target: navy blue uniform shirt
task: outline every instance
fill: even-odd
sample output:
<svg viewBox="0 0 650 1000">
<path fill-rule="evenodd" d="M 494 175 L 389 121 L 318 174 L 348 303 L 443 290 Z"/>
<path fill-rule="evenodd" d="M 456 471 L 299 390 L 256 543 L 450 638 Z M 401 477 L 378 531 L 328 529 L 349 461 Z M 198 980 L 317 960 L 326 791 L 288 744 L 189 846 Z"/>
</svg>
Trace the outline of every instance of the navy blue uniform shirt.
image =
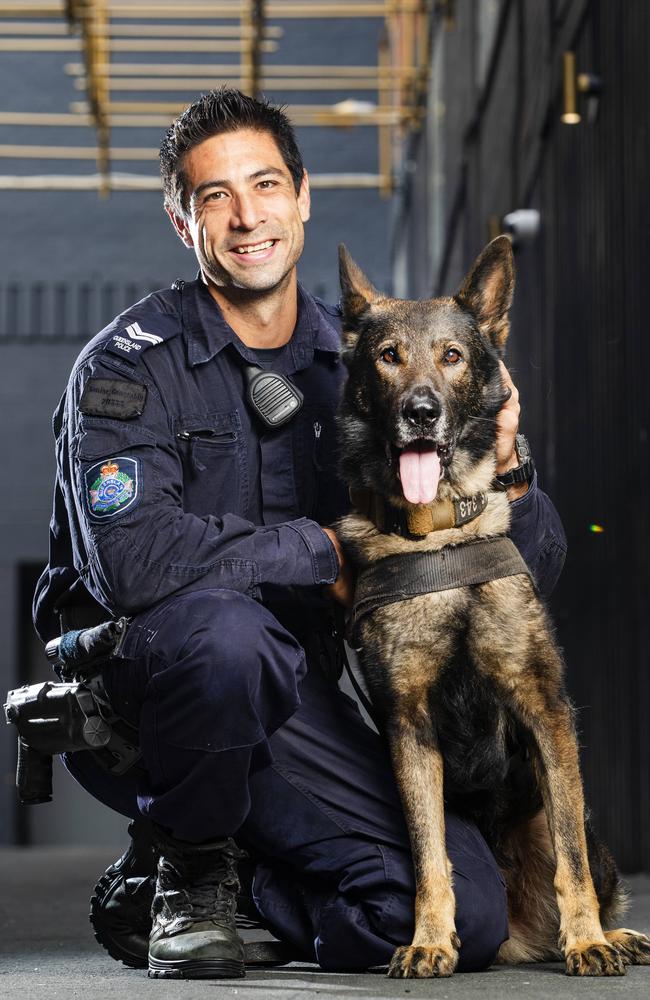
<svg viewBox="0 0 650 1000">
<path fill-rule="evenodd" d="M 270 432 L 261 426 L 246 404 L 243 365 L 257 360 L 227 324 L 205 285 L 200 279 L 150 295 L 119 316 L 86 346 L 77 361 L 53 422 L 56 441 L 57 470 L 48 565 L 40 579 L 34 601 L 35 627 L 44 640 L 59 633 L 59 613 L 67 607 L 87 607 L 117 615 L 139 612 L 173 594 L 208 588 L 229 588 L 262 600 L 291 628 L 287 608 L 319 606 L 320 586 L 337 578 L 337 561 L 333 546 L 319 525 L 329 525 L 348 509 L 347 491 L 336 475 L 335 414 L 344 372 L 340 357 L 340 313 L 299 288 L 298 319 L 292 338 L 273 360 L 273 368 L 289 376 L 304 395 L 304 406 L 291 422 Z M 513 504 L 511 536 L 535 575 L 540 590 L 548 593 L 560 573 L 565 551 L 564 533 L 556 511 L 534 480 L 527 494 Z"/>
</svg>

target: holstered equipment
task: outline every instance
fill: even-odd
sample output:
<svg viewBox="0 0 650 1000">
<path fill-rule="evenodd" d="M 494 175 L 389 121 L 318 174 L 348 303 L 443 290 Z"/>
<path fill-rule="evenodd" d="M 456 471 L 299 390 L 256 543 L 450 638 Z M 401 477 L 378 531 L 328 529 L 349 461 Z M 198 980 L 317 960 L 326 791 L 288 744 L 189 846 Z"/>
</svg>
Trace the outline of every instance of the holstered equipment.
<svg viewBox="0 0 650 1000">
<path fill-rule="evenodd" d="M 140 755 L 137 730 L 115 714 L 106 696 L 100 673 L 107 661 L 119 654 L 129 620 L 122 618 L 93 628 L 67 633 L 47 644 L 46 653 L 61 681 L 29 685 L 8 692 L 5 707 L 6 723 L 15 725 L 18 731 L 18 757 L 16 783 L 21 804 L 37 804 L 52 800 L 52 755 L 91 749 L 98 763 L 113 774 L 122 774 L 136 763 Z"/>
</svg>

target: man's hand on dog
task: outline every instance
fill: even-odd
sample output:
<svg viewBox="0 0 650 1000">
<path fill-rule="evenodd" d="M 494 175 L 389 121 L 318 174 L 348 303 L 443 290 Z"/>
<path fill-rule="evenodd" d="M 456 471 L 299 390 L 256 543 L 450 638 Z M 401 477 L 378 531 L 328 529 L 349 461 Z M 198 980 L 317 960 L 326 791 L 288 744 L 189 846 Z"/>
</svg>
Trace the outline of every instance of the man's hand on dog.
<svg viewBox="0 0 650 1000">
<path fill-rule="evenodd" d="M 497 474 L 503 474 L 519 465 L 519 461 L 515 448 L 515 438 L 518 431 L 520 411 L 519 394 L 504 363 L 499 361 L 504 387 L 510 390 L 510 396 L 503 404 L 497 416 L 496 421 L 497 437 L 496 435 Z M 506 492 L 509 500 L 513 501 L 524 495 L 528 489 L 528 483 L 510 485 Z"/>
<path fill-rule="evenodd" d="M 334 546 L 338 560 L 339 566 L 338 576 L 334 583 L 327 585 L 325 589 L 331 598 L 348 609 L 352 609 L 355 586 L 354 574 L 349 564 L 346 560 L 340 543 L 333 529 L 324 527 L 322 530 L 326 533 Z"/>
</svg>

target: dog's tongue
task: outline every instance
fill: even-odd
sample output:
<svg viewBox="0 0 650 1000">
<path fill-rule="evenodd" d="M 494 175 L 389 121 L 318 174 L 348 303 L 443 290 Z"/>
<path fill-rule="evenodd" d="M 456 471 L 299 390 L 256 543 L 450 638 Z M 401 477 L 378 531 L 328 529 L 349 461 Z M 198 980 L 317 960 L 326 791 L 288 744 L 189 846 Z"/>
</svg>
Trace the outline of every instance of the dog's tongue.
<svg viewBox="0 0 650 1000">
<path fill-rule="evenodd" d="M 416 449 L 407 449 L 401 452 L 399 460 L 399 470 L 403 493 L 406 499 L 412 504 L 426 504 L 431 503 L 436 499 L 440 474 L 440 460 L 437 450 L 420 451 Z"/>
</svg>

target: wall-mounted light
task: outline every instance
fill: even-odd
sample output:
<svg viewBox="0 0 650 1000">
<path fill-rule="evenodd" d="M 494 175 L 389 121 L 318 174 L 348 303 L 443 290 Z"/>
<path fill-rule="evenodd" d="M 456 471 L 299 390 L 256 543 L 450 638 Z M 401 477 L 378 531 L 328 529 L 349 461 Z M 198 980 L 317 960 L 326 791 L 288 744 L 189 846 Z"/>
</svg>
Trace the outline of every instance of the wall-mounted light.
<svg viewBox="0 0 650 1000">
<path fill-rule="evenodd" d="M 561 120 L 564 124 L 574 125 L 580 123 L 582 119 L 578 106 L 578 98 L 580 94 L 588 97 L 588 119 L 592 124 L 597 117 L 598 105 L 598 98 L 602 90 L 602 79 L 593 73 L 576 73 L 576 57 L 574 52 L 567 51 L 563 53 L 563 102 Z"/>
<path fill-rule="evenodd" d="M 534 209 L 519 209 L 506 214 L 502 221 L 502 231 L 511 238 L 514 245 L 534 240 L 539 233 L 541 221 L 540 211 Z"/>
<path fill-rule="evenodd" d="M 487 221 L 488 237 L 491 241 L 500 235 L 507 235 L 515 247 L 522 243 L 534 240 L 540 231 L 541 219 L 540 212 L 535 209 L 517 209 L 507 214 L 501 218 L 497 215 L 490 215 Z"/>
</svg>

